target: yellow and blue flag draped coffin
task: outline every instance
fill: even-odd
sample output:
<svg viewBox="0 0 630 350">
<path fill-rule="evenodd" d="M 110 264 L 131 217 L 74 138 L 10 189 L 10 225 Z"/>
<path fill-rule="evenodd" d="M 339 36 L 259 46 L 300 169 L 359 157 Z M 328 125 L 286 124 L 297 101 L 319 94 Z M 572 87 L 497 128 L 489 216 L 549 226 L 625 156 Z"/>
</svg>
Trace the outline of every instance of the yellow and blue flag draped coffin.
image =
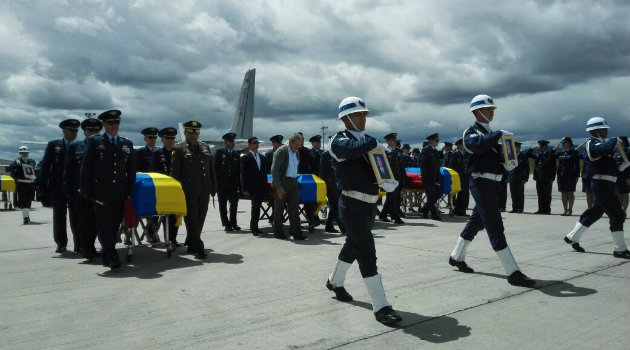
<svg viewBox="0 0 630 350">
<path fill-rule="evenodd" d="M 326 202 L 326 183 L 322 179 L 315 175 L 311 174 L 299 174 L 297 180 L 299 187 L 299 203 L 317 203 L 318 205 L 315 212 L 318 213 L 321 208 Z M 272 174 L 267 175 L 269 186 L 272 182 Z"/>
<path fill-rule="evenodd" d="M 16 190 L 16 185 L 15 181 L 11 176 L 5 175 L 0 175 L 0 191 L 6 191 L 15 192 Z"/>
<path fill-rule="evenodd" d="M 136 218 L 159 215 L 177 215 L 177 226 L 181 225 L 182 217 L 186 215 L 187 211 L 184 193 L 180 183 L 172 177 L 157 173 L 137 173 L 135 185 L 131 197 L 131 204 Z"/>
<path fill-rule="evenodd" d="M 441 181 L 441 193 L 446 194 L 452 195 L 461 191 L 461 185 L 460 178 L 458 173 L 452 169 L 444 167 L 440 167 Z M 405 169 L 407 176 L 410 181 L 412 185 L 422 186 L 421 169 L 417 167 L 410 167 Z"/>
</svg>

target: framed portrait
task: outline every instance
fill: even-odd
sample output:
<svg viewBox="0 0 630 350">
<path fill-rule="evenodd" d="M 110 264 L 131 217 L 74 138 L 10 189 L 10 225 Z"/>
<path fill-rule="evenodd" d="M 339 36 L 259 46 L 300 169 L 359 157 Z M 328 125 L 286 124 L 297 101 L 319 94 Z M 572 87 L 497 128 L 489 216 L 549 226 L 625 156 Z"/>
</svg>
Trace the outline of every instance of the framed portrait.
<svg viewBox="0 0 630 350">
<path fill-rule="evenodd" d="M 35 174 L 33 166 L 29 164 L 22 164 L 22 167 L 25 180 L 26 179 L 35 180 L 36 177 Z"/>
<path fill-rule="evenodd" d="M 502 149 L 504 160 L 504 164 L 509 165 L 518 165 L 517 155 L 514 142 L 514 139 L 512 135 L 501 135 L 501 141 L 503 146 Z"/>
<path fill-rule="evenodd" d="M 395 180 L 386 154 L 384 150 L 376 148 L 368 152 L 368 157 L 369 159 L 378 184 L 381 184 L 385 182 L 391 182 Z"/>
</svg>

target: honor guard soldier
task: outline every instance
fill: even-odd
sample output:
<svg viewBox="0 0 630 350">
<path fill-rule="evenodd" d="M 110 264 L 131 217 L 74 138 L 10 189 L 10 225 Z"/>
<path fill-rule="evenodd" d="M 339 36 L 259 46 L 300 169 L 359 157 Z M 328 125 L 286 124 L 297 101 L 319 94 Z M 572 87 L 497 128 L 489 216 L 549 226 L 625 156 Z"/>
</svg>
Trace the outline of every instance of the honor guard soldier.
<svg viewBox="0 0 630 350">
<path fill-rule="evenodd" d="M 153 152 L 153 157 L 151 164 L 150 171 L 159 173 L 170 176 L 171 172 L 171 154 L 174 146 L 177 133 L 177 129 L 170 127 L 160 129 L 157 135 L 161 138 L 162 147 Z M 176 239 L 179 227 L 176 224 L 176 215 L 169 215 L 168 225 L 169 223 L 169 238 L 175 248 L 180 246 Z"/>
<path fill-rule="evenodd" d="M 554 151 L 548 148 L 549 140 L 538 140 L 539 145 L 531 148 L 527 152 L 527 157 L 535 159 L 534 172 L 534 179 L 536 182 L 536 187 L 538 198 L 538 211 L 534 214 L 550 214 L 551 210 L 550 206 L 551 202 L 552 186 L 556 176 L 556 161 Z"/>
<path fill-rule="evenodd" d="M 339 194 L 337 188 L 337 183 L 335 173 L 333 167 L 332 168 L 333 159 L 329 151 L 324 151 L 322 155 L 319 170 L 319 177 L 326 182 L 328 208 L 329 206 L 325 229 L 327 233 L 336 233 L 340 232 L 334 227 L 334 222 L 336 222 L 342 232 L 346 232 L 338 218 L 338 206 Z"/>
<path fill-rule="evenodd" d="M 81 195 L 92 201 L 92 205 L 99 239 L 102 249 L 103 265 L 115 270 L 120 268 L 121 264 L 115 245 L 123 217 L 124 201 L 129 199 L 135 184 L 136 173 L 133 142 L 118 135 L 121 112 L 117 110 L 109 110 L 98 115 L 98 119 L 102 121 L 105 131 L 102 136 L 98 135 L 92 136 L 87 139 L 87 147 L 80 173 L 80 187 Z"/>
<path fill-rule="evenodd" d="M 384 222 L 391 222 L 387 217 L 388 214 L 394 222 L 398 224 L 404 224 L 404 222 L 401 218 L 400 201 L 400 186 L 394 191 L 386 194 L 386 198 L 381 211 L 379 215 L 379 219 Z M 387 155 L 390 166 L 394 176 L 394 179 L 400 183 L 403 181 L 402 176 L 405 176 L 401 157 L 402 153 L 396 146 L 397 137 L 397 133 L 391 133 L 384 136 L 388 146 L 389 151 Z"/>
<path fill-rule="evenodd" d="M 146 173 L 151 171 L 151 164 L 155 150 L 157 152 L 156 142 L 158 135 L 158 129 L 154 127 L 148 127 L 141 131 L 146 146 L 135 151 L 136 171 Z M 146 228 L 147 240 L 148 243 L 160 243 L 159 235 L 157 233 L 159 226 L 159 216 L 154 216 L 152 217 L 147 217 L 146 220 L 147 224 Z"/>
<path fill-rule="evenodd" d="M 67 151 L 63 175 L 63 189 L 64 193 L 69 199 L 70 204 L 74 209 L 78 218 L 78 232 L 80 236 L 81 248 L 83 257 L 89 260 L 101 255 L 96 251 L 95 242 L 97 235 L 97 228 L 95 224 L 95 218 L 91 200 L 81 195 L 80 188 L 80 172 L 84 159 L 87 147 L 89 137 L 99 134 L 102 127 L 102 122 L 94 118 L 88 118 L 81 122 L 81 128 L 85 136 L 84 140 L 77 140 L 71 143 Z"/>
<path fill-rule="evenodd" d="M 338 118 L 345 124 L 346 130 L 338 132 L 332 139 L 330 150 L 341 196 L 339 202 L 339 218 L 346 230 L 346 240 L 339 254 L 338 259 L 326 284 L 327 288 L 335 293 L 338 301 L 353 301 L 352 297 L 344 288 L 345 275 L 352 263 L 357 259 L 362 277 L 372 301 L 373 310 L 376 320 L 385 324 L 393 324 L 403 320 L 394 310 L 385 295 L 381 277 L 377 270 L 377 261 L 375 244 L 372 230 L 376 213 L 376 203 L 378 199 L 379 187 L 368 156 L 368 152 L 378 147 L 384 150 L 389 150 L 383 145 L 379 145 L 376 139 L 364 133 L 367 116 L 370 112 L 363 100 L 357 97 L 348 97 L 341 101 L 338 111 Z M 389 193 L 394 189 L 387 185 L 391 184 L 396 188 L 396 183 L 383 183 Z"/>
<path fill-rule="evenodd" d="M 16 192 L 17 198 L 16 207 L 21 209 L 23 217 L 23 224 L 27 224 L 30 223 L 30 217 L 29 212 L 34 194 L 35 171 L 36 164 L 34 160 L 29 158 L 29 150 L 27 146 L 21 146 L 18 150 L 19 157 L 8 166 L 7 170 L 16 182 Z"/>
<path fill-rule="evenodd" d="M 267 175 L 269 167 L 266 158 L 258 153 L 259 143 L 258 138 L 252 137 L 248 139 L 249 150 L 242 156 L 240 164 L 241 186 L 244 195 L 250 197 L 251 203 L 250 230 L 255 237 L 263 234 L 258 225 L 262 203 L 268 191 L 268 184 Z"/>
<path fill-rule="evenodd" d="M 422 149 L 421 155 L 422 157 L 422 162 L 420 166 L 422 177 L 422 181 L 426 196 L 426 202 L 421 211 L 426 219 L 430 215 L 430 219 L 441 221 L 439 214 L 438 203 L 441 191 L 440 182 L 440 156 L 439 152 L 436 148 L 439 142 L 439 134 L 435 133 L 426 137 L 428 145 Z"/>
<path fill-rule="evenodd" d="M 449 264 L 466 273 L 475 272 L 465 262 L 466 250 L 478 232 L 485 228 L 488 234 L 492 247 L 498 256 L 506 272 L 508 282 L 513 285 L 522 286 L 533 286 L 536 282 L 525 275 L 521 272 L 508 246 L 504 233 L 504 228 L 498 203 L 498 190 L 499 182 L 505 170 L 512 170 L 514 166 L 502 164 L 503 158 L 498 141 L 503 134 L 508 135 L 513 135 L 505 130 L 492 131 L 489 124 L 493 119 L 496 106 L 492 98 L 487 95 L 478 95 L 473 98 L 470 105 L 470 110 L 476 118 L 476 122 L 463 132 L 463 147 L 469 153 L 468 170 L 471 174 L 470 189 L 476 204 L 472 214 L 460 235 L 454 249 L 449 257 Z"/>
<path fill-rule="evenodd" d="M 593 206 L 584 211 L 572 231 L 565 236 L 564 241 L 572 245 L 573 249 L 579 252 L 586 251 L 579 244 L 582 234 L 606 213 L 609 218 L 610 228 L 613 241 L 613 256 L 619 258 L 630 259 L 630 252 L 627 247 L 624 238 L 623 224 L 625 219 L 619 198 L 615 192 L 615 185 L 619 171 L 625 171 L 627 164 L 618 166 L 613 158 L 613 154 L 618 144 L 623 142 L 617 138 L 608 138 L 608 132 L 609 126 L 605 119 L 600 117 L 593 117 L 588 120 L 586 127 L 591 136 L 586 143 L 585 148 L 591 164 L 591 184 L 593 195 Z"/>
<path fill-rule="evenodd" d="M 185 140 L 176 144 L 172 149 L 171 170 L 171 176 L 181 183 L 185 195 L 187 210 L 187 214 L 184 219 L 187 235 L 188 252 L 195 253 L 195 258 L 202 259 L 207 257 L 201 235 L 207 213 L 210 196 L 216 195 L 216 183 L 213 159 L 210 148 L 206 143 L 198 141 L 200 133 L 201 123 L 194 121 L 189 121 L 183 124 Z"/>
<path fill-rule="evenodd" d="M 465 150 L 463 148 L 463 139 L 458 139 L 455 143 L 456 148 L 452 153 L 451 157 L 446 164 L 447 167 L 452 169 L 458 173 L 460 178 L 461 189 L 459 193 L 457 193 L 454 203 L 454 210 L 453 208 L 454 215 L 461 216 L 467 216 L 466 210 L 467 210 L 469 202 L 469 176 L 466 170 L 467 159 Z"/>
<path fill-rule="evenodd" d="M 39 183 L 39 190 L 52 200 L 53 208 L 53 233 L 55 242 L 57 246 L 56 252 L 61 253 L 66 251 L 67 241 L 68 243 L 66 218 L 68 211 L 71 230 L 73 235 L 74 252 L 79 252 L 81 247 L 80 236 L 78 230 L 78 219 L 74 207 L 69 205 L 69 200 L 64 194 L 62 190 L 62 181 L 66 152 L 71 142 L 76 139 L 80 121 L 76 119 L 67 119 L 58 124 L 63 133 L 63 138 L 50 141 L 47 146 L 43 157 Z"/>
<path fill-rule="evenodd" d="M 572 214 L 572 210 L 575 199 L 576 184 L 580 176 L 580 165 L 579 167 L 580 156 L 573 145 L 571 137 L 563 137 L 559 146 L 556 145 L 555 156 L 558 160 L 557 171 L 557 179 L 558 191 L 561 192 L 564 212 L 560 216 L 569 216 Z"/>
<path fill-rule="evenodd" d="M 236 133 L 227 133 L 222 137 L 226 146 L 216 151 L 214 161 L 214 166 L 216 173 L 217 190 L 221 222 L 226 232 L 242 229 L 237 225 L 238 189 L 239 191 L 240 173 L 239 155 L 233 151 Z M 228 213 L 227 206 L 228 200 L 230 205 L 228 219 Z"/>
<path fill-rule="evenodd" d="M 524 198 L 525 200 L 524 191 L 525 183 L 528 181 L 530 172 L 529 161 L 525 153 L 521 151 L 522 142 L 514 142 L 517 155 L 518 166 L 508 172 L 507 181 L 509 184 L 512 202 L 512 209 L 509 213 L 523 213 L 524 207 Z"/>
</svg>

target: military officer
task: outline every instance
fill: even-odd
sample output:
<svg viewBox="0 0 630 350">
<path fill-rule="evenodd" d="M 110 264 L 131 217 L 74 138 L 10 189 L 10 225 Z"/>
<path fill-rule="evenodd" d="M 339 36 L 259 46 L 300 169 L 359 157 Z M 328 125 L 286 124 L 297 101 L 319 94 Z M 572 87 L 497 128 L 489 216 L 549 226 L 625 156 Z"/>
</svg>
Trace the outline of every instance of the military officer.
<svg viewBox="0 0 630 350">
<path fill-rule="evenodd" d="M 221 221 L 225 231 L 229 232 L 242 229 L 237 224 L 238 191 L 240 184 L 240 173 L 239 155 L 233 150 L 235 143 L 236 133 L 227 133 L 222 136 L 225 146 L 216 151 L 214 162 L 214 168 L 216 172 L 217 191 Z M 227 206 L 228 200 L 230 205 L 228 218 Z"/>
<path fill-rule="evenodd" d="M 335 173 L 333 167 L 332 168 L 333 159 L 328 150 L 322 154 L 319 170 L 319 177 L 326 182 L 328 204 L 329 210 L 325 228 L 326 232 L 332 233 L 336 233 L 340 232 L 334 227 L 334 222 L 336 222 L 343 233 L 345 230 L 338 218 L 338 208 L 339 194 L 337 188 L 337 183 Z"/>
<path fill-rule="evenodd" d="M 78 218 L 78 232 L 80 236 L 81 248 L 83 257 L 89 260 L 101 255 L 96 251 L 95 242 L 97 235 L 97 230 L 92 202 L 81 194 L 79 185 L 80 183 L 80 173 L 88 143 L 88 138 L 95 135 L 99 135 L 102 125 L 100 120 L 93 118 L 88 118 L 81 122 L 81 128 L 85 136 L 84 140 L 78 140 L 73 142 L 69 145 L 65 159 L 65 163 L 63 175 L 63 189 L 64 193 L 69 199 L 70 204 L 74 209 Z"/>
<path fill-rule="evenodd" d="M 396 147 L 397 137 L 397 133 L 391 133 L 384 136 L 384 138 L 387 143 L 389 151 L 387 154 L 388 160 L 395 180 L 399 182 L 403 181 L 404 171 L 404 167 L 402 163 L 402 153 L 400 149 Z M 388 214 L 394 222 L 398 224 L 404 224 L 404 222 L 401 218 L 400 213 L 401 213 L 400 204 L 400 192 L 401 186 L 398 186 L 395 191 L 390 192 L 386 194 L 386 198 L 379 216 L 380 221 L 389 222 L 391 221 L 387 218 Z"/>
<path fill-rule="evenodd" d="M 338 111 L 338 119 L 342 120 L 346 129 L 337 133 L 332 139 L 330 153 L 333 158 L 333 166 L 338 177 L 338 187 L 341 192 L 339 203 L 339 218 L 346 230 L 346 240 L 338 256 L 337 261 L 325 286 L 334 293 L 339 301 L 353 301 L 352 297 L 344 288 L 345 274 L 354 261 L 358 261 L 360 272 L 372 301 L 373 312 L 377 321 L 386 324 L 393 324 L 403 320 L 394 310 L 385 295 L 381 277 L 377 270 L 377 259 L 374 239 L 372 233 L 379 190 L 373 170 L 367 156 L 367 152 L 375 148 L 388 149 L 383 145 L 379 145 L 375 138 L 365 134 L 365 124 L 369 110 L 363 100 L 357 97 L 349 97 L 341 101 Z M 388 192 L 395 189 L 384 184 Z"/>
<path fill-rule="evenodd" d="M 267 174 L 270 167 L 266 159 L 258 153 L 259 145 L 258 138 L 252 137 L 248 139 L 248 146 L 249 150 L 242 156 L 240 162 L 241 188 L 244 195 L 250 197 L 251 204 L 250 228 L 252 235 L 257 236 L 264 234 L 259 228 L 260 209 L 265 196 L 268 192 L 268 187 Z"/>
<path fill-rule="evenodd" d="M 156 146 L 156 142 L 158 135 L 158 129 L 154 127 L 147 127 L 141 131 L 145 144 L 143 148 L 136 150 L 135 154 L 136 166 L 136 171 L 145 173 L 151 171 L 151 164 L 154 154 L 159 149 Z M 159 217 L 156 216 L 152 217 L 147 217 L 146 220 L 147 224 L 146 228 L 147 240 L 148 243 L 156 243 L 160 242 L 158 233 L 159 223 Z"/>
<path fill-rule="evenodd" d="M 80 236 L 78 230 L 78 218 L 74 207 L 69 206 L 68 198 L 63 194 L 62 187 L 62 181 L 66 151 L 71 142 L 75 140 L 80 125 L 80 121 L 76 119 L 67 119 L 58 124 L 63 133 L 63 138 L 50 141 L 47 146 L 43 157 L 39 183 L 39 190 L 52 200 L 53 208 L 53 233 L 55 242 L 57 245 L 56 253 L 61 253 L 65 251 L 68 241 L 66 223 L 67 212 L 69 212 L 69 217 L 70 225 L 73 236 L 74 252 L 79 252 L 81 247 Z"/>
<path fill-rule="evenodd" d="M 401 158 L 403 168 L 412 167 L 412 163 L 413 161 L 411 154 L 411 148 L 409 144 L 403 144 L 401 151 L 402 151 Z"/>
<path fill-rule="evenodd" d="M 161 139 L 162 147 L 153 152 L 153 157 L 151 164 L 150 171 L 160 173 L 166 175 L 171 175 L 171 155 L 177 134 L 177 129 L 170 127 L 166 127 L 158 131 L 158 136 Z M 169 215 L 168 225 L 169 223 L 169 238 L 175 248 L 180 246 L 176 239 L 179 227 L 176 224 L 176 215 Z"/>
<path fill-rule="evenodd" d="M 312 147 L 309 151 L 311 160 L 312 168 L 312 174 L 319 175 L 319 168 L 323 151 L 321 148 L 321 135 L 315 135 L 310 138 L 308 142 L 311 142 Z"/>
<path fill-rule="evenodd" d="M 438 208 L 438 201 L 441 193 L 440 180 L 440 161 L 439 152 L 436 148 L 439 142 L 439 134 L 435 133 L 426 137 L 428 144 L 422 151 L 422 162 L 420 166 L 421 170 L 423 184 L 426 196 L 426 202 L 421 211 L 426 219 L 430 215 L 430 219 L 441 221 Z"/>
<path fill-rule="evenodd" d="M 188 251 L 196 254 L 195 258 L 202 259 L 207 257 L 205 250 L 204 243 L 201 239 L 201 234 L 207 213 L 210 195 L 214 196 L 216 192 L 216 183 L 213 158 L 209 147 L 206 143 L 198 141 L 202 124 L 197 121 L 189 121 L 183 124 L 185 140 L 176 144 L 172 149 L 171 170 L 171 176 L 181 183 L 186 198 L 187 214 L 184 220 L 187 232 Z"/>
<path fill-rule="evenodd" d="M 456 216 L 467 216 L 466 210 L 467 210 L 469 202 L 469 175 L 466 171 L 466 167 L 467 159 L 465 150 L 463 148 L 463 139 L 458 139 L 455 143 L 456 148 L 453 152 L 446 166 L 456 171 L 459 175 L 460 179 L 461 189 L 454 201 L 454 207 L 453 211 Z"/>
<path fill-rule="evenodd" d="M 413 148 L 412 152 L 411 153 L 411 167 L 419 167 L 420 162 L 419 161 L 420 153 L 420 149 L 418 148 Z"/>
<path fill-rule="evenodd" d="M 439 152 L 439 154 L 441 162 L 440 162 L 442 166 L 446 166 L 449 162 L 452 155 L 453 149 L 453 143 L 451 142 L 444 142 L 444 146 L 443 147 Z"/>
<path fill-rule="evenodd" d="M 580 169 L 579 164 L 580 156 L 573 145 L 571 137 L 563 137 L 559 146 L 555 148 L 561 147 L 555 151 L 555 158 L 558 159 L 557 172 L 557 179 L 558 191 L 561 192 L 564 212 L 560 216 L 569 216 L 572 214 L 572 210 L 575 199 L 575 193 L 577 181 L 580 176 Z"/>
<path fill-rule="evenodd" d="M 19 157 L 10 164 L 7 170 L 16 182 L 16 197 L 17 195 L 16 207 L 21 209 L 23 217 L 23 224 L 25 225 L 31 222 L 29 212 L 34 193 L 35 171 L 36 164 L 34 160 L 29 157 L 29 150 L 27 146 L 20 146 L 18 150 Z"/>
<path fill-rule="evenodd" d="M 269 140 L 271 141 L 272 145 L 272 149 L 267 151 L 264 155 L 270 165 L 272 163 L 273 159 L 274 152 L 281 146 L 282 146 L 283 136 L 281 135 L 273 135 Z M 273 223 L 274 211 L 274 200 L 272 197 L 269 201 L 269 206 L 271 209 L 271 211 L 269 219 L 268 218 L 269 223 Z"/>
<path fill-rule="evenodd" d="M 134 150 L 132 141 L 118 135 L 121 116 L 121 110 L 109 110 L 99 114 L 98 119 L 102 121 L 105 132 L 102 136 L 96 135 L 88 138 L 86 150 L 80 172 L 80 187 L 81 195 L 92 201 L 92 205 L 99 239 L 102 249 L 103 265 L 115 270 L 120 268 L 121 264 L 115 245 L 120 225 L 123 219 L 124 201 L 129 199 L 135 184 L 135 165 Z"/>
<path fill-rule="evenodd" d="M 475 272 L 465 262 L 466 250 L 478 232 L 485 228 L 488 234 L 493 249 L 499 258 L 506 272 L 508 283 L 519 286 L 532 286 L 537 282 L 521 272 L 508 246 L 504 232 L 504 228 L 498 203 L 498 184 L 505 170 L 513 170 L 513 165 L 502 164 L 503 157 L 498 141 L 503 134 L 513 135 L 506 131 L 492 131 L 489 124 L 493 119 L 496 106 L 492 98 L 487 95 L 478 95 L 473 98 L 470 105 L 470 110 L 475 117 L 476 122 L 463 132 L 463 146 L 469 155 L 468 170 L 471 175 L 470 190 L 475 201 L 475 207 L 466 225 L 460 235 L 454 249 L 449 257 L 449 264 L 466 273 Z"/>
<path fill-rule="evenodd" d="M 524 190 L 525 184 L 528 180 L 530 171 L 529 165 L 529 161 L 525 153 L 526 152 L 521 151 L 522 142 L 514 142 L 517 155 L 518 164 L 516 168 L 512 169 L 508 173 L 507 181 L 509 184 L 512 202 L 512 209 L 509 213 L 523 213 L 524 207 Z"/>
<path fill-rule="evenodd" d="M 617 143 L 623 143 L 619 138 L 608 138 L 609 126 L 605 119 L 600 117 L 592 117 L 587 122 L 586 129 L 590 134 L 590 138 L 586 143 L 585 148 L 591 164 L 591 185 L 593 193 L 593 201 L 592 206 L 584 211 L 573 230 L 565 236 L 564 241 L 571 245 L 573 249 L 582 253 L 586 250 L 579 244 L 582 234 L 606 213 L 609 218 L 609 225 L 613 241 L 613 256 L 619 258 L 630 259 L 630 252 L 627 247 L 624 238 L 623 225 L 625 218 L 620 201 L 615 192 L 615 185 L 619 171 L 625 170 L 624 166 L 620 167 L 615 163 L 613 156 Z"/>
<path fill-rule="evenodd" d="M 538 210 L 535 214 L 550 214 L 551 210 L 550 206 L 551 202 L 552 186 L 556 176 L 556 160 L 554 152 L 548 147 L 549 141 L 547 140 L 538 140 L 538 146 L 531 147 L 527 152 L 527 157 L 535 159 L 534 175 L 534 179 L 536 182 L 536 186 L 538 198 Z"/>
</svg>

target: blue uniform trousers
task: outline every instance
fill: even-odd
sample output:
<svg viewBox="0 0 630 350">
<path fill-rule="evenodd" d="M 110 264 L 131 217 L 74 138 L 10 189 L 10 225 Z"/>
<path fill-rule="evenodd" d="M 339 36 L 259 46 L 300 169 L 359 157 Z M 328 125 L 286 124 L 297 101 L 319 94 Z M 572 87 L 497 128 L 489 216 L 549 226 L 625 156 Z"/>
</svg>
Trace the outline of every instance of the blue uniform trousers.
<svg viewBox="0 0 630 350">
<path fill-rule="evenodd" d="M 594 223 L 601 218 L 604 213 L 608 214 L 611 232 L 623 231 L 623 224 L 625 220 L 625 216 L 619 199 L 615 192 L 615 183 L 609 181 L 593 179 L 591 182 L 591 187 L 593 195 L 593 202 L 592 207 L 586 210 L 581 216 L 579 222 L 584 226 L 589 227 Z"/>
<path fill-rule="evenodd" d="M 478 232 L 485 228 L 489 237 L 492 248 L 496 251 L 502 250 L 507 247 L 498 199 L 499 186 L 499 182 L 483 178 L 479 178 L 475 179 L 471 178 L 469 183 L 470 191 L 476 203 L 471 216 L 460 235 L 465 240 L 472 241 Z"/>
<path fill-rule="evenodd" d="M 550 207 L 552 198 L 552 186 L 553 182 L 548 180 L 536 180 L 536 186 L 538 198 L 538 212 L 545 213 L 550 213 L 551 209 Z"/>
<path fill-rule="evenodd" d="M 237 194 L 236 189 L 220 189 L 217 193 L 218 197 L 219 209 L 222 226 L 232 226 L 237 225 L 237 218 L 238 198 Z M 229 201 L 229 217 L 228 219 L 228 213 L 227 204 Z"/>
<path fill-rule="evenodd" d="M 376 204 L 368 203 L 341 195 L 339 201 L 339 218 L 346 231 L 346 240 L 339 254 L 338 259 L 347 263 L 352 264 L 356 259 L 363 279 L 377 275 L 376 254 L 374 239 L 371 231 L 373 227 L 376 213 Z"/>
<path fill-rule="evenodd" d="M 518 183 L 511 183 L 509 184 L 512 201 L 512 210 L 515 212 L 523 212 L 524 208 L 524 188 L 525 184 L 523 181 Z"/>
<path fill-rule="evenodd" d="M 102 204 L 93 203 L 94 218 L 97 226 L 98 238 L 102 248 L 102 254 L 103 264 L 108 266 L 112 263 L 119 261 L 119 257 L 115 247 L 116 241 L 123 218 L 123 213 L 124 207 L 123 202 L 106 202 Z"/>
</svg>

